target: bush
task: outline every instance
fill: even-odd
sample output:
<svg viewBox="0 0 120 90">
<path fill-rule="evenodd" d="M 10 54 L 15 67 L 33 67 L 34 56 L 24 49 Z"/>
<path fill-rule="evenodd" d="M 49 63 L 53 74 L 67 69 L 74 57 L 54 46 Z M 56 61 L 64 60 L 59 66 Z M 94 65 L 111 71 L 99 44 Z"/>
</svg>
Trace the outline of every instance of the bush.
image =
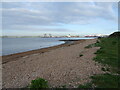
<svg viewBox="0 0 120 90">
<path fill-rule="evenodd" d="M 30 88 L 48 88 L 48 82 L 45 80 L 41 78 L 37 78 L 39 79 L 32 80 L 31 83 Z"/>
</svg>

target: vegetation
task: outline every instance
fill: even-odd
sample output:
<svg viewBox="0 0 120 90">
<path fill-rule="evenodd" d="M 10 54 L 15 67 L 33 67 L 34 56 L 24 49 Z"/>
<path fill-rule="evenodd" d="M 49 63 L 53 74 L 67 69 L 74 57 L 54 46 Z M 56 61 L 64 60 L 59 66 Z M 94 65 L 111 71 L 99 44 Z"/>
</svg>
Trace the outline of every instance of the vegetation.
<svg viewBox="0 0 120 90">
<path fill-rule="evenodd" d="M 115 32 L 108 37 L 115 37 L 120 38 L 120 31 L 116 32 Z"/>
<path fill-rule="evenodd" d="M 66 85 L 63 85 L 62 88 L 66 88 Z"/>
<path fill-rule="evenodd" d="M 92 83 L 87 83 L 84 85 L 79 85 L 78 88 L 91 88 L 92 87 Z"/>
<path fill-rule="evenodd" d="M 92 83 L 98 88 L 117 88 L 119 87 L 118 84 L 120 81 L 119 74 L 118 63 L 120 60 L 119 58 L 120 54 L 119 52 L 118 54 L 118 50 L 120 46 L 120 39 L 117 37 L 115 37 L 111 36 L 113 37 L 102 38 L 98 39 L 101 41 L 98 43 L 94 45 L 101 47 L 100 48 L 95 54 L 98 55 L 93 59 L 96 61 L 103 64 L 106 67 L 100 68 L 104 71 L 109 71 L 110 73 L 111 74 L 105 73 L 107 74 L 95 75 L 91 77 L 92 79 Z"/>
<path fill-rule="evenodd" d="M 107 74 L 103 74 L 99 75 L 96 75 L 91 77 L 92 79 L 92 84 L 93 82 L 96 86 L 96 88 L 118 88 L 118 80 L 120 79 L 119 76 L 115 75 Z"/>
<path fill-rule="evenodd" d="M 96 61 L 105 65 L 109 65 L 114 71 L 116 69 L 117 71 L 118 67 L 118 59 L 119 61 L 118 56 L 119 56 L 118 53 L 119 55 L 118 51 L 118 47 L 120 47 L 120 43 L 119 45 L 120 40 L 117 38 L 101 38 L 100 41 L 102 42 L 96 45 L 100 47 L 100 49 L 94 54 L 98 54 L 97 55 L 94 59 Z"/>
<path fill-rule="evenodd" d="M 101 70 L 104 71 L 110 71 L 110 69 L 108 68 L 102 67 Z"/>
<path fill-rule="evenodd" d="M 93 46 L 93 44 L 91 44 L 85 47 L 86 48 L 92 48 Z"/>
<path fill-rule="evenodd" d="M 49 88 L 48 83 L 47 81 L 41 78 L 37 78 L 37 79 L 31 81 L 31 85 L 28 87 L 33 88 Z"/>
<path fill-rule="evenodd" d="M 78 55 L 81 57 L 84 55 L 82 54 Z"/>
<path fill-rule="evenodd" d="M 119 86 L 120 80 L 119 82 L 120 78 L 118 75 L 114 75 L 106 73 L 107 74 L 103 74 L 91 76 L 92 81 L 91 82 L 84 85 L 79 85 L 78 88 L 119 88 Z"/>
<path fill-rule="evenodd" d="M 90 78 L 92 79 L 91 82 L 92 84 L 91 86 L 89 85 L 90 86 L 86 85 L 81 85 L 77 88 L 92 88 L 92 85 L 93 85 L 95 86 L 93 87 L 100 88 L 119 88 L 120 79 L 119 74 L 120 74 L 119 65 L 118 65 L 120 61 L 120 52 L 119 54 L 120 41 L 119 36 L 120 38 L 120 32 L 116 32 L 112 34 L 108 37 L 104 38 L 99 38 L 97 42 L 94 44 L 89 45 L 84 48 L 91 48 L 95 46 L 100 47 L 100 48 L 96 53 L 95 52 L 96 56 L 94 59 L 95 61 L 100 63 L 104 65 L 105 66 L 100 69 L 106 72 L 105 74 L 95 75 Z"/>
<path fill-rule="evenodd" d="M 87 48 L 91 48 L 97 46 L 99 46 L 97 45 L 101 42 L 97 40 L 97 42 L 93 44 L 91 44 L 85 47 L 87 50 Z"/>
</svg>

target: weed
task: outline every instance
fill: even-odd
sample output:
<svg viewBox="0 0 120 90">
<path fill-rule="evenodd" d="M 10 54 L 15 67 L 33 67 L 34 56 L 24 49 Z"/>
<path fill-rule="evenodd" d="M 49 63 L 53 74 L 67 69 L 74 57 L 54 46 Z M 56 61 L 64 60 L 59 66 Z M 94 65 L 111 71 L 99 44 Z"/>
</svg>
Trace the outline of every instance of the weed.
<svg viewBox="0 0 120 90">
<path fill-rule="evenodd" d="M 28 87 L 33 88 L 48 88 L 48 82 L 45 80 L 41 78 L 39 78 L 31 81 L 31 85 Z"/>
<path fill-rule="evenodd" d="M 78 55 L 81 57 L 84 55 L 82 54 Z"/>
</svg>

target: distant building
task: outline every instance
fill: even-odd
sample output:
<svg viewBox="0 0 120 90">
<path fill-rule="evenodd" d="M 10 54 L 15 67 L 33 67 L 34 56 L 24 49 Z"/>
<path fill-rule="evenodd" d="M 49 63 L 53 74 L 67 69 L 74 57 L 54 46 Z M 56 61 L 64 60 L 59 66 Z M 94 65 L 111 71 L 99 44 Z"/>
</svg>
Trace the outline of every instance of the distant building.
<svg viewBox="0 0 120 90">
<path fill-rule="evenodd" d="M 47 34 L 44 34 L 44 37 L 47 37 Z"/>
<path fill-rule="evenodd" d="M 71 37 L 71 35 L 69 34 L 65 37 Z"/>
<path fill-rule="evenodd" d="M 51 33 L 50 35 L 49 33 L 49 37 L 52 37 Z"/>
</svg>

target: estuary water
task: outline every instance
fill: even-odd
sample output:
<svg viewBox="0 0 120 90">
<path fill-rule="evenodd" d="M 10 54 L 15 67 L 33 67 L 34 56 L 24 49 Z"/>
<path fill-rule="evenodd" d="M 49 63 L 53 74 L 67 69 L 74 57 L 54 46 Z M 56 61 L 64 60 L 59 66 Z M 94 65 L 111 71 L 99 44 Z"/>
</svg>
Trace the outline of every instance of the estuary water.
<svg viewBox="0 0 120 90">
<path fill-rule="evenodd" d="M 90 38 L 2 38 L 2 45 L 1 43 L 2 47 L 2 55 L 7 55 L 17 53 L 28 51 L 38 49 L 49 47 L 59 45 L 65 43 L 64 41 L 58 41 L 60 40 L 75 39 L 92 39 Z"/>
</svg>

